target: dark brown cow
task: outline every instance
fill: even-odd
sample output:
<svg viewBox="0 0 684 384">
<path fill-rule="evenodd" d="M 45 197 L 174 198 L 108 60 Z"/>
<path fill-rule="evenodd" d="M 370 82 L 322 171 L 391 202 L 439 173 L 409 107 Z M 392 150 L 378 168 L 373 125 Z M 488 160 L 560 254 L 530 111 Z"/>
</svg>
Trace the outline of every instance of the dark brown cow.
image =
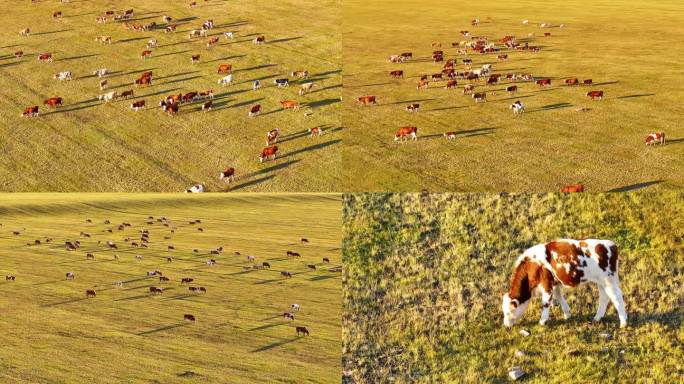
<svg viewBox="0 0 684 384">
<path fill-rule="evenodd" d="M 263 148 L 262 152 L 259 158 L 260 162 L 262 162 L 271 158 L 275 161 L 277 150 L 278 152 L 278 147 L 275 145 L 274 145 Z"/>
<path fill-rule="evenodd" d="M 455 80 L 449 80 L 446 85 L 445 88 L 446 89 L 455 89 L 457 86 L 457 81 Z"/>
<path fill-rule="evenodd" d="M 256 104 L 256 105 L 251 106 L 248 115 L 249 117 L 253 117 L 259 114 L 260 114 L 261 106 L 260 104 Z"/>
<path fill-rule="evenodd" d="M 94 290 L 88 289 L 90 290 L 86 290 L 86 297 L 89 298 L 96 297 L 96 293 L 95 290 Z"/>
<path fill-rule="evenodd" d="M 54 97 L 47 99 L 44 101 L 44 105 L 46 105 L 50 107 L 55 108 L 63 105 L 63 99 L 60 97 Z"/>
<path fill-rule="evenodd" d="M 21 116 L 24 117 L 37 117 L 39 114 L 39 106 L 32 106 L 24 109 L 24 111 Z"/>
<path fill-rule="evenodd" d="M 126 99 L 134 97 L 134 91 L 132 90 L 125 90 L 127 91 L 123 91 L 120 95 L 120 97 Z"/>
<path fill-rule="evenodd" d="M 373 104 L 377 104 L 376 97 L 377 96 L 362 96 L 357 99 L 359 104 L 366 105 Z"/>
<path fill-rule="evenodd" d="M 181 284 L 188 283 L 190 283 L 195 280 L 192 278 L 182 278 L 181 280 Z"/>
<path fill-rule="evenodd" d="M 507 61 L 508 59 L 508 54 L 501 54 L 503 55 L 498 55 L 497 58 L 498 61 Z"/>
<path fill-rule="evenodd" d="M 403 74 L 404 74 L 403 70 L 394 70 L 390 72 L 390 76 L 393 78 L 403 78 Z"/>
<path fill-rule="evenodd" d="M 184 321 L 195 322 L 196 320 L 195 316 L 191 314 L 184 314 Z"/>
<path fill-rule="evenodd" d="M 296 328 L 296 332 L 299 337 L 300 334 L 303 335 L 309 336 L 309 332 L 307 328 L 302 326 L 297 326 Z"/>
<path fill-rule="evenodd" d="M 414 103 L 406 106 L 405 110 L 409 112 L 418 112 L 420 107 L 420 104 L 416 103 Z"/>
<path fill-rule="evenodd" d="M 192 55 L 191 58 L 191 63 L 195 64 L 200 62 L 200 55 Z"/>
<path fill-rule="evenodd" d="M 257 36 L 253 41 L 254 44 L 260 45 L 265 43 L 265 36 L 261 35 L 262 36 Z"/>
<path fill-rule="evenodd" d="M 584 185 L 582 184 L 572 184 L 574 185 L 569 185 L 562 188 L 560 192 L 563 193 L 579 193 L 584 192 Z"/>
<path fill-rule="evenodd" d="M 486 102 L 486 94 L 485 92 L 482 92 L 478 93 L 474 93 L 472 96 L 476 103 L 482 102 Z"/>
<path fill-rule="evenodd" d="M 290 312 L 285 312 L 284 314 L 283 312 L 283 317 L 289 319 L 293 321 L 295 320 L 294 314 Z"/>
<path fill-rule="evenodd" d="M 413 57 L 412 52 L 404 52 L 406 53 L 401 53 L 400 56 L 406 58 L 404 59 L 408 59 Z"/>
<path fill-rule="evenodd" d="M 19 50 L 14 53 L 15 58 L 19 58 L 23 57 L 24 53 L 22 50 Z"/>
<path fill-rule="evenodd" d="M 149 292 L 154 295 L 162 294 L 163 293 L 163 289 L 152 286 L 150 287 L 149 288 Z"/>
<path fill-rule="evenodd" d="M 292 278 L 292 274 L 289 272 L 285 271 L 281 271 L 281 276 L 288 278 Z"/>
<path fill-rule="evenodd" d="M 152 51 L 150 50 L 145 50 L 141 53 L 140 57 L 141 59 L 145 59 L 151 57 L 152 55 Z"/>
<path fill-rule="evenodd" d="M 6 281 L 15 281 L 16 277 L 13 275 L 6 275 Z"/>
<path fill-rule="evenodd" d="M 235 176 L 235 168 L 231 167 L 219 173 L 221 174 L 220 175 L 220 180 L 225 180 L 226 183 L 229 183 L 234 180 Z"/>
<path fill-rule="evenodd" d="M 593 80 L 591 79 L 585 79 L 587 80 L 583 80 L 582 84 L 585 85 L 591 85 L 593 84 Z"/>
<path fill-rule="evenodd" d="M 194 101 L 197 97 L 198 96 L 198 92 L 189 92 L 182 96 L 181 101 L 182 103 L 186 103 Z"/>
<path fill-rule="evenodd" d="M 602 100 L 604 93 L 601 89 L 600 91 L 590 91 L 585 95 L 593 100 Z"/>
<path fill-rule="evenodd" d="M 515 85 L 511 85 L 513 86 L 508 86 L 506 89 L 507 92 L 512 94 L 517 92 L 518 91 L 518 87 Z"/>
<path fill-rule="evenodd" d="M 131 109 L 134 109 L 132 110 L 137 111 L 144 108 L 145 106 L 145 100 L 138 100 L 140 101 L 136 101 L 131 104 Z"/>
</svg>

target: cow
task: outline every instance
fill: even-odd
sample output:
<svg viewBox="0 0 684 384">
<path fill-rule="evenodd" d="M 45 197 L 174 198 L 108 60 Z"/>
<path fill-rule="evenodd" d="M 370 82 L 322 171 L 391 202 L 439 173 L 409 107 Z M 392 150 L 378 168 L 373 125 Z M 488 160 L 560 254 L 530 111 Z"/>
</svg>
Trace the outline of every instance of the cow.
<svg viewBox="0 0 684 384">
<path fill-rule="evenodd" d="M 297 110 L 300 106 L 298 102 L 294 100 L 283 100 L 285 101 L 280 101 L 280 103 L 283 109 L 288 109 Z"/>
<path fill-rule="evenodd" d="M 411 112 L 418 112 L 420 107 L 420 104 L 416 103 L 414 103 L 407 105 L 405 108 L 406 111 Z"/>
<path fill-rule="evenodd" d="M 584 192 L 584 188 L 585 189 L 583 184 L 572 184 L 574 185 L 569 185 L 564 187 L 559 191 L 562 193 L 580 193 Z"/>
<path fill-rule="evenodd" d="M 95 290 L 88 289 L 90 290 L 86 290 L 86 296 L 87 298 L 91 298 L 96 297 L 96 293 Z"/>
<path fill-rule="evenodd" d="M 163 276 L 159 276 L 159 281 L 162 282 L 167 282 L 171 280 L 167 277 Z"/>
<path fill-rule="evenodd" d="M 172 17 L 165 15 L 162 18 L 162 22 L 167 23 L 171 22 L 172 21 Z"/>
<path fill-rule="evenodd" d="M 260 104 L 256 104 L 256 105 L 251 106 L 248 115 L 250 117 L 254 117 L 260 114 L 261 106 Z"/>
<path fill-rule="evenodd" d="M 52 62 L 53 60 L 53 55 L 50 53 L 43 53 L 38 56 L 38 60 L 40 61 L 47 62 Z"/>
<path fill-rule="evenodd" d="M 73 280 L 75 277 L 74 273 L 72 272 L 67 272 L 66 275 L 66 280 Z"/>
<path fill-rule="evenodd" d="M 455 89 L 457 86 L 457 81 L 455 80 L 449 80 L 446 85 L 445 88 L 446 89 Z"/>
<path fill-rule="evenodd" d="M 6 275 L 6 281 L 15 281 L 16 279 L 17 278 L 13 275 Z"/>
<path fill-rule="evenodd" d="M 110 36 L 96 36 L 95 40 L 96 42 L 100 42 L 102 44 L 111 44 L 112 42 L 112 37 Z"/>
<path fill-rule="evenodd" d="M 70 81 L 72 80 L 72 73 L 69 71 L 65 71 L 57 73 L 52 77 L 55 79 L 57 79 L 61 81 L 65 80 Z"/>
<path fill-rule="evenodd" d="M 195 316 L 191 314 L 184 314 L 184 321 L 195 322 L 196 320 Z"/>
<path fill-rule="evenodd" d="M 183 95 L 182 96 L 180 102 L 183 103 L 187 103 L 192 102 L 196 100 L 198 96 L 198 93 L 196 92 L 190 92 Z"/>
<path fill-rule="evenodd" d="M 203 111 L 210 111 L 212 110 L 213 102 L 210 100 L 202 104 L 201 109 Z"/>
<path fill-rule="evenodd" d="M 233 81 L 233 75 L 231 74 L 228 75 L 218 80 L 218 84 L 223 85 L 231 85 Z"/>
<path fill-rule="evenodd" d="M 652 133 L 647 136 L 645 140 L 646 145 L 654 145 L 659 144 L 663 145 L 665 142 L 665 133 L 663 132 L 655 132 L 657 133 Z"/>
<path fill-rule="evenodd" d="M 142 77 L 140 78 L 135 80 L 135 86 L 151 85 L 151 81 L 152 81 L 151 77 Z"/>
<path fill-rule="evenodd" d="M 568 86 L 575 86 L 579 84 L 579 79 L 577 78 L 570 78 L 565 80 L 565 84 Z"/>
<path fill-rule="evenodd" d="M 292 311 L 296 311 L 299 312 L 300 310 L 300 305 L 296 303 L 292 304 L 291 305 L 291 309 Z"/>
<path fill-rule="evenodd" d="M 406 57 L 399 55 L 391 55 L 388 60 L 389 62 L 396 63 L 404 63 L 406 59 Z"/>
<path fill-rule="evenodd" d="M 290 272 L 286 271 L 281 271 L 281 276 L 288 278 L 292 278 L 292 274 Z"/>
<path fill-rule="evenodd" d="M 236 33 L 234 32 L 224 32 L 224 34 L 223 34 L 227 40 L 232 39 L 234 39 Z"/>
<path fill-rule="evenodd" d="M 149 39 L 147 45 L 145 46 L 149 49 L 158 48 L 158 41 L 155 39 Z"/>
<path fill-rule="evenodd" d="M 418 84 L 416 88 L 416 89 L 420 90 L 423 89 L 427 89 L 429 86 L 429 82 L 430 81 L 421 79 Z"/>
<path fill-rule="evenodd" d="M 263 268 L 267 268 L 270 269 L 271 267 L 271 265 L 267 262 L 262 262 L 262 266 Z"/>
<path fill-rule="evenodd" d="M 39 106 L 32 106 L 25 108 L 24 111 L 21 116 L 24 117 L 37 117 L 39 114 Z"/>
<path fill-rule="evenodd" d="M 516 115 L 524 113 L 525 109 L 525 108 L 521 101 L 518 100 L 509 107 L 509 108 L 514 111 L 512 112 Z"/>
<path fill-rule="evenodd" d="M 173 116 L 174 115 L 178 114 L 179 110 L 179 104 L 177 103 L 166 103 L 163 107 L 165 112 L 169 115 Z"/>
<path fill-rule="evenodd" d="M 547 79 L 549 78 L 545 79 L 541 79 L 536 81 L 536 84 L 540 86 L 541 87 L 551 86 L 551 79 Z"/>
<path fill-rule="evenodd" d="M 120 97 L 126 99 L 134 97 L 134 91 L 132 90 L 125 90 L 127 91 L 123 91 L 119 96 Z"/>
<path fill-rule="evenodd" d="M 415 141 L 417 140 L 417 127 L 413 126 L 406 126 L 400 128 L 395 135 L 394 141 L 398 141 L 402 140 L 411 139 Z"/>
<path fill-rule="evenodd" d="M 267 133 L 267 141 L 266 145 L 270 145 L 276 143 L 278 138 L 280 134 L 279 128 L 276 128 L 268 132 Z"/>
<path fill-rule="evenodd" d="M 60 97 L 54 97 L 44 100 L 44 105 L 46 105 L 50 107 L 55 108 L 63 105 L 63 99 Z"/>
<path fill-rule="evenodd" d="M 310 133 L 310 137 L 313 138 L 315 136 L 320 136 L 324 133 L 322 128 L 320 127 L 312 127 L 314 128 L 309 128 L 308 131 Z"/>
<path fill-rule="evenodd" d="M 52 14 L 53 19 L 57 19 L 62 17 L 62 12 L 60 11 L 57 11 L 53 12 L 53 16 Z"/>
<path fill-rule="evenodd" d="M 377 96 L 373 96 L 369 95 L 368 96 L 364 96 L 358 97 L 358 103 L 363 104 L 361 105 L 377 104 L 376 97 Z"/>
<path fill-rule="evenodd" d="M 19 50 L 14 53 L 15 58 L 19 58 L 23 57 L 24 53 L 22 50 Z"/>
<path fill-rule="evenodd" d="M 118 249 L 115 243 L 111 241 L 107 241 L 106 244 L 109 249 Z"/>
<path fill-rule="evenodd" d="M 189 33 L 189 39 L 197 38 L 201 37 L 205 37 L 207 34 L 206 30 L 191 30 Z"/>
<path fill-rule="evenodd" d="M 278 87 L 289 87 L 289 80 L 286 78 L 282 78 L 280 79 L 276 79 L 274 80 L 274 84 Z"/>
<path fill-rule="evenodd" d="M 256 45 L 261 45 L 265 43 L 265 36 L 261 35 L 256 37 L 252 40 L 252 43 Z"/>
<path fill-rule="evenodd" d="M 26 37 L 30 35 L 30 28 L 23 28 L 19 33 L 20 36 Z"/>
<path fill-rule="evenodd" d="M 296 332 L 299 337 L 300 333 L 302 335 L 309 336 L 309 332 L 307 328 L 302 326 L 296 326 Z"/>
<path fill-rule="evenodd" d="M 584 81 L 583 79 L 582 85 L 591 85 L 593 84 L 593 80 L 591 79 L 585 79 Z"/>
<path fill-rule="evenodd" d="M 191 58 L 191 62 L 192 64 L 196 64 L 200 62 L 200 55 L 192 55 Z"/>
<path fill-rule="evenodd" d="M 141 53 L 140 57 L 141 59 L 145 59 L 151 57 L 152 55 L 152 51 L 150 50 L 145 50 Z"/>
<path fill-rule="evenodd" d="M 540 292 L 543 307 L 539 324 L 546 325 L 554 298 L 558 301 L 566 320 L 571 316 L 570 309 L 563 296 L 561 287 L 574 288 L 581 284 L 590 282 L 598 285 L 599 297 L 599 306 L 593 321 L 598 322 L 604 317 L 609 301 L 617 309 L 621 329 L 627 326 L 627 314 L 618 278 L 618 249 L 614 241 L 593 239 L 576 240 L 572 239 L 563 239 L 536 245 L 526 250 L 517 260 L 515 264 L 508 293 L 503 295 L 502 308 L 504 316 L 503 325 L 509 328 L 521 319 L 535 291 Z"/>
<path fill-rule="evenodd" d="M 500 54 L 502 55 L 498 55 L 497 58 L 498 61 L 507 61 L 508 59 L 508 54 Z"/>
<path fill-rule="evenodd" d="M 432 81 L 441 80 L 443 78 L 442 73 L 437 73 L 439 74 L 433 74 L 431 75 L 431 79 Z"/>
<path fill-rule="evenodd" d="M 485 92 L 480 92 L 476 93 L 473 93 L 472 96 L 476 103 L 482 102 L 486 102 L 487 101 Z"/>
<path fill-rule="evenodd" d="M 551 35 L 551 33 L 549 32 L 545 32 L 544 35 L 546 37 L 550 37 Z"/>
<path fill-rule="evenodd" d="M 190 283 L 195 280 L 192 278 L 182 278 L 181 281 L 181 285 L 185 283 Z"/>
<path fill-rule="evenodd" d="M 225 182 L 229 184 L 230 182 L 234 181 L 235 175 L 235 169 L 232 167 L 230 167 L 220 173 L 220 180 L 224 180 Z"/>
<path fill-rule="evenodd" d="M 303 243 L 309 243 L 309 240 L 306 238 L 301 238 L 300 242 L 301 241 Z"/>
<path fill-rule="evenodd" d="M 162 294 L 163 293 L 163 289 L 156 287 L 153 286 L 149 287 L 149 292 L 154 295 Z"/>
<path fill-rule="evenodd" d="M 202 24 L 202 28 L 206 30 L 213 29 L 214 25 L 214 21 L 212 19 L 208 19 Z"/>
<path fill-rule="evenodd" d="M 301 96 L 311 91 L 311 90 L 314 86 L 314 83 L 312 82 L 309 82 L 301 84 L 300 89 L 297 93 Z"/>
<path fill-rule="evenodd" d="M 448 140 L 452 140 L 456 139 L 456 137 L 457 133 L 455 131 L 451 131 L 443 134 L 444 137 Z"/>
<path fill-rule="evenodd" d="M 132 109 L 137 112 L 139 110 L 144 108 L 145 106 L 145 100 L 138 100 L 140 101 L 136 101 L 131 104 L 131 109 Z"/>
<path fill-rule="evenodd" d="M 256 90 L 260 89 L 261 84 L 259 79 L 255 79 L 257 80 L 254 80 L 252 88 L 253 91 L 258 91 Z M 301 95 L 301 90 L 300 93 Z"/>
<path fill-rule="evenodd" d="M 406 59 L 410 59 L 414 57 L 413 56 L 412 52 L 405 52 L 400 54 L 400 57 L 403 57 L 406 61 Z"/>
<path fill-rule="evenodd" d="M 108 82 L 105 78 L 105 80 L 101 80 L 99 84 L 100 88 L 100 90 L 104 90 L 108 88 Z"/>
<path fill-rule="evenodd" d="M 294 315 L 293 313 L 289 312 L 285 312 L 284 314 L 283 312 L 283 317 L 289 319 L 293 321 L 295 320 Z"/>
<path fill-rule="evenodd" d="M 390 72 L 390 76 L 393 78 L 403 78 L 403 74 L 404 74 L 403 70 L 394 70 Z"/>
<path fill-rule="evenodd" d="M 585 95 L 593 100 L 602 100 L 604 95 L 604 93 L 601 89 L 600 91 L 591 91 L 587 93 Z"/>
<path fill-rule="evenodd" d="M 291 72 L 291 77 L 294 77 L 300 79 L 304 79 L 308 78 L 309 74 L 308 70 L 297 70 L 299 71 L 295 71 Z"/>
<path fill-rule="evenodd" d="M 106 68 L 101 68 L 94 71 L 93 70 L 93 75 L 99 77 L 97 78 L 101 78 L 105 76 L 109 73 L 109 70 Z"/>
<path fill-rule="evenodd" d="M 185 190 L 185 193 L 202 193 L 205 191 L 205 187 L 204 184 L 199 183 L 201 184 L 196 184 Z"/>
<path fill-rule="evenodd" d="M 517 92 L 518 91 L 518 87 L 515 85 L 511 85 L 513 86 L 507 86 L 506 91 L 507 92 L 511 94 L 513 94 Z"/>
<path fill-rule="evenodd" d="M 494 75 L 493 75 L 488 78 L 487 82 L 486 86 L 495 85 L 498 83 L 498 77 Z"/>
<path fill-rule="evenodd" d="M 273 146 L 268 146 L 264 148 L 263 149 L 260 156 L 259 157 L 260 162 L 263 163 L 264 160 L 269 160 L 267 159 L 271 158 L 275 161 L 277 150 L 278 152 L 278 147 L 275 145 L 271 145 Z"/>
<path fill-rule="evenodd" d="M 165 27 L 165 33 L 170 33 L 175 31 L 177 27 L 177 25 L 169 25 Z"/>
<path fill-rule="evenodd" d="M 209 39 L 206 46 L 208 47 L 206 48 L 211 48 L 215 46 L 219 41 L 219 37 L 213 37 Z"/>
<path fill-rule="evenodd" d="M 466 94 L 471 94 L 474 92 L 475 86 L 471 84 L 469 84 L 464 87 L 463 92 L 464 96 Z"/>
</svg>

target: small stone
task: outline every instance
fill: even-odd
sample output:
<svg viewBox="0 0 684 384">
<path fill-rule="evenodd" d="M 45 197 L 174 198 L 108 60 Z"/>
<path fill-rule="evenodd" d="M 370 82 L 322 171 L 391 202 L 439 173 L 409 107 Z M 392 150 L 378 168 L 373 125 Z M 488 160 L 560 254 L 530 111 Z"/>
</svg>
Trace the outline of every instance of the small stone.
<svg viewBox="0 0 684 384">
<path fill-rule="evenodd" d="M 508 372 L 509 377 L 513 380 L 516 380 L 520 378 L 525 375 L 525 372 L 519 367 L 512 367 Z"/>
<path fill-rule="evenodd" d="M 526 337 L 530 335 L 530 332 L 528 330 L 522 329 L 518 332 L 523 336 Z"/>
<path fill-rule="evenodd" d="M 516 350 L 515 352 L 515 356 L 518 358 L 522 358 L 526 356 L 526 355 L 523 351 L 519 350 Z"/>
</svg>

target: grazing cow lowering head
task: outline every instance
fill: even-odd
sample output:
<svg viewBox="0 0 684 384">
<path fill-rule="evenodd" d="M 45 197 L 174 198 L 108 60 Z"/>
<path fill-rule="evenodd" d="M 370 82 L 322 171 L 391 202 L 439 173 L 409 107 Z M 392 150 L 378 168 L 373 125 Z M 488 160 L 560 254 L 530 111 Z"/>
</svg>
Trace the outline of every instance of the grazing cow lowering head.
<svg viewBox="0 0 684 384">
<path fill-rule="evenodd" d="M 362 96 L 358 98 L 358 102 L 363 105 L 376 104 L 377 104 L 376 97 L 376 96 L 369 95 L 367 96 Z"/>
<path fill-rule="evenodd" d="M 540 292 L 543 308 L 539 324 L 544 325 L 548 319 L 554 297 L 559 303 L 566 319 L 570 317 L 570 310 L 562 294 L 561 287 L 575 287 L 586 282 L 592 282 L 598 286 L 599 294 L 599 305 L 594 321 L 599 322 L 604 315 L 610 301 L 617 310 L 621 327 L 627 326 L 627 316 L 618 277 L 618 249 L 614 242 L 607 240 L 588 239 L 582 240 L 563 239 L 531 247 L 519 257 L 515 265 L 511 279 L 510 291 L 503 295 L 502 308 L 504 315 L 504 325 L 508 328 L 521 319 L 534 293 Z"/>
<path fill-rule="evenodd" d="M 275 161 L 277 150 L 278 152 L 278 147 L 275 145 L 274 145 L 263 148 L 261 155 L 259 158 L 261 163 L 262 162 L 270 158 L 274 159 Z"/>
<path fill-rule="evenodd" d="M 584 188 L 585 189 L 583 184 L 572 184 L 574 185 L 569 185 L 564 187 L 561 189 L 561 193 L 579 193 L 584 192 Z"/>
<path fill-rule="evenodd" d="M 663 132 L 655 132 L 657 133 L 652 133 L 647 136 L 645 140 L 646 145 L 652 145 L 661 144 L 661 145 L 665 143 L 665 133 Z"/>
<path fill-rule="evenodd" d="M 405 126 L 407 127 L 402 127 L 396 132 L 394 141 L 404 140 L 408 139 L 417 140 L 417 127 L 413 126 Z"/>
</svg>

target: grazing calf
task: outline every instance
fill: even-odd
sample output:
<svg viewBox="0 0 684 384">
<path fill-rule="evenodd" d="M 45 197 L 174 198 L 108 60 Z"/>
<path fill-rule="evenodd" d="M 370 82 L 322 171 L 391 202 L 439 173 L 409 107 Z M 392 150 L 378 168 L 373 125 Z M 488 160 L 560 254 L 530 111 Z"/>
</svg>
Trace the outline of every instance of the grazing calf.
<svg viewBox="0 0 684 384">
<path fill-rule="evenodd" d="M 95 258 L 93 253 L 87 253 L 86 255 L 86 259 L 89 260 L 94 260 Z"/>
<path fill-rule="evenodd" d="M 280 101 L 280 103 L 283 109 L 288 109 L 297 110 L 300 106 L 300 105 L 297 101 L 293 100 L 282 100 L 284 101 Z"/>
<path fill-rule="evenodd" d="M 60 97 L 54 97 L 44 100 L 44 105 L 46 105 L 53 108 L 56 108 L 63 105 L 63 99 Z"/>
<path fill-rule="evenodd" d="M 510 290 L 503 297 L 502 308 L 504 315 L 504 326 L 510 327 L 520 320 L 528 306 L 534 292 L 541 293 L 543 308 L 539 323 L 543 325 L 547 322 L 554 297 L 558 301 L 566 319 L 570 317 L 570 309 L 563 296 L 561 287 L 575 287 L 583 283 L 590 282 L 598 285 L 599 297 L 599 305 L 594 321 L 599 322 L 603 317 L 610 301 L 617 310 L 621 328 L 627 326 L 627 314 L 619 283 L 618 272 L 618 249 L 614 242 L 607 240 L 587 239 L 581 240 L 563 239 L 547 243 L 536 245 L 528 249 L 518 258 L 512 274 Z"/>
<path fill-rule="evenodd" d="M 283 317 L 289 319 L 293 321 L 295 320 L 294 315 L 293 313 L 289 312 L 285 312 L 284 314 L 283 312 Z"/>
<path fill-rule="evenodd" d="M 294 311 L 298 311 L 296 312 L 300 311 L 300 305 L 295 303 L 293 304 L 291 304 L 291 310 Z"/>
<path fill-rule="evenodd" d="M 188 283 L 190 283 L 195 280 L 192 278 L 182 278 L 181 280 L 181 284 Z"/>
<path fill-rule="evenodd" d="M 497 58 L 498 61 L 507 61 L 508 59 L 508 54 L 501 54 L 503 55 L 498 55 Z"/>
<path fill-rule="evenodd" d="M 299 337 L 300 333 L 302 335 L 309 336 L 309 332 L 306 327 L 301 326 L 297 326 L 296 328 L 296 332 Z"/>
<path fill-rule="evenodd" d="M 289 87 L 289 80 L 286 78 L 279 78 L 281 79 L 276 79 L 274 80 L 274 84 L 278 87 Z"/>
<path fill-rule="evenodd" d="M 322 259 L 323 264 L 324 263 L 330 263 L 330 262 L 329 258 L 325 257 Z"/>
<path fill-rule="evenodd" d="M 513 86 L 508 86 L 505 91 L 511 94 L 515 94 L 518 90 L 518 89 L 517 85 L 511 85 Z"/>
<path fill-rule="evenodd" d="M 480 93 L 473 93 L 472 96 L 476 103 L 482 102 L 486 102 L 487 101 L 486 97 L 486 93 L 482 92 Z"/>
<path fill-rule="evenodd" d="M 231 85 L 233 82 L 233 75 L 231 74 L 228 75 L 218 80 L 218 84 L 221 85 Z"/>
<path fill-rule="evenodd" d="M 177 27 L 177 25 L 169 25 L 165 27 L 165 33 L 170 33 L 175 31 Z"/>
<path fill-rule="evenodd" d="M 6 275 L 6 281 L 15 281 L 16 277 L 13 275 Z"/>
<path fill-rule="evenodd" d="M 423 89 L 427 89 L 429 86 L 429 81 L 426 79 L 421 79 L 418 84 L 416 88 L 416 89 L 420 90 Z"/>
<path fill-rule="evenodd" d="M 406 126 L 400 128 L 395 135 L 394 141 L 402 141 L 410 139 L 416 141 L 417 139 L 417 127 L 413 126 Z"/>
<path fill-rule="evenodd" d="M 469 84 L 464 87 L 463 92 L 464 95 L 469 94 L 473 94 L 474 92 L 475 86 L 471 84 Z"/>
<path fill-rule="evenodd" d="M 407 105 L 405 108 L 406 111 L 411 112 L 418 112 L 420 108 L 420 104 L 416 103 L 414 103 Z"/>
<path fill-rule="evenodd" d="M 58 73 L 53 76 L 54 78 L 62 81 L 64 80 L 71 81 L 72 79 L 72 73 L 69 71 L 64 71 Z"/>
<path fill-rule="evenodd" d="M 312 138 L 315 136 L 322 136 L 324 132 L 322 128 L 320 127 L 312 127 L 314 128 L 309 128 L 308 131 L 310 134 L 310 138 Z"/>
<path fill-rule="evenodd" d="M 141 53 L 140 58 L 142 59 L 146 59 L 151 57 L 152 55 L 152 51 L 150 50 L 145 50 Z"/>
<path fill-rule="evenodd" d="M 90 290 L 86 290 L 86 297 L 89 298 L 96 297 L 96 293 L 95 290 L 92 290 L 88 289 Z"/>
<path fill-rule="evenodd" d="M 267 262 L 262 262 L 262 266 L 263 268 L 267 268 L 270 269 L 271 267 L 271 265 Z"/>
<path fill-rule="evenodd" d="M 112 37 L 110 36 L 97 36 L 95 39 L 96 42 L 100 42 L 102 44 L 111 44 L 112 42 Z"/>
<path fill-rule="evenodd" d="M 24 117 L 37 117 L 39 114 L 39 106 L 33 106 L 25 108 L 21 116 Z"/>
<path fill-rule="evenodd" d="M 47 62 L 52 62 L 53 60 L 53 55 L 50 53 L 43 53 L 38 56 L 38 60 L 40 61 Z"/>
<path fill-rule="evenodd" d="M 663 145 L 665 142 L 665 133 L 663 132 L 655 132 L 657 133 L 652 133 L 647 136 L 645 140 L 646 145 L 654 145 L 659 144 Z"/>
<path fill-rule="evenodd" d="M 93 75 L 94 75 L 100 78 L 106 76 L 109 72 L 110 71 L 106 68 L 101 68 L 94 71 L 93 70 Z"/>
<path fill-rule="evenodd" d="M 455 80 L 449 80 L 446 85 L 445 88 L 446 89 L 455 89 L 457 86 L 457 81 Z"/>
<path fill-rule="evenodd" d="M 256 37 L 252 40 L 253 44 L 260 45 L 264 44 L 265 42 L 265 36 L 261 35 Z"/>
<path fill-rule="evenodd" d="M 309 74 L 308 70 L 297 70 L 299 71 L 295 71 L 291 72 L 291 77 L 294 77 L 300 79 L 304 79 L 308 78 Z"/>
<path fill-rule="evenodd" d="M 268 160 L 270 158 L 274 160 L 275 160 L 277 151 L 278 151 L 278 147 L 275 145 L 274 145 L 263 148 L 261 155 L 259 157 L 260 162 L 263 163 L 264 160 Z"/>
<path fill-rule="evenodd" d="M 510 106 L 510 109 L 514 111 L 512 112 L 516 115 L 518 115 L 524 113 L 525 109 L 524 105 L 518 100 Z"/>
<path fill-rule="evenodd" d="M 591 79 L 585 79 L 587 80 L 583 80 L 582 84 L 585 85 L 591 85 L 593 84 L 593 80 Z"/>
<path fill-rule="evenodd" d="M 213 103 L 211 100 L 202 104 L 201 109 L 203 111 L 211 111 Z"/>
<path fill-rule="evenodd" d="M 406 57 L 399 55 L 391 55 L 388 60 L 389 62 L 396 63 L 404 63 L 406 59 Z"/>
<path fill-rule="evenodd" d="M 122 98 L 126 99 L 134 97 L 134 91 L 132 90 L 125 90 L 127 91 L 123 91 L 119 96 Z"/>
<path fill-rule="evenodd" d="M 602 100 L 603 98 L 604 93 L 601 89 L 600 91 L 590 91 L 585 95 L 593 100 Z"/>
<path fill-rule="evenodd" d="M 163 276 L 159 276 L 159 281 L 162 282 L 167 282 L 171 280 L 167 277 Z"/>
<path fill-rule="evenodd" d="M 209 39 L 206 46 L 208 47 L 206 48 L 213 48 L 219 41 L 219 37 L 213 37 Z"/>
<path fill-rule="evenodd" d="M 577 78 L 569 78 L 571 79 L 566 79 L 565 82 L 567 86 L 575 86 L 579 84 L 579 79 Z"/>
<path fill-rule="evenodd" d="M 261 105 L 260 104 L 256 104 L 256 105 L 251 106 L 248 115 L 250 117 L 254 117 L 260 114 L 261 109 Z"/>
<path fill-rule="evenodd" d="M 217 71 L 218 74 L 227 74 L 232 72 L 232 64 L 220 64 Z"/>
<path fill-rule="evenodd" d="M 196 320 L 195 316 L 191 314 L 184 314 L 184 321 L 195 322 Z"/>
<path fill-rule="evenodd" d="M 19 58 L 23 57 L 24 53 L 22 50 L 19 50 L 14 53 L 15 58 Z"/>
<path fill-rule="evenodd" d="M 584 192 L 584 185 L 582 184 L 572 184 L 574 185 L 569 185 L 564 187 L 559 191 L 562 193 L 580 193 Z"/>
<path fill-rule="evenodd" d="M 536 81 L 536 84 L 540 86 L 540 87 L 544 87 L 551 86 L 551 79 L 541 79 Z"/>
<path fill-rule="evenodd" d="M 149 287 L 149 292 L 154 295 L 162 294 L 163 293 L 163 289 L 156 287 L 153 286 Z"/>
<path fill-rule="evenodd" d="M 404 73 L 403 70 L 394 70 L 390 72 L 390 76 L 393 78 L 397 79 L 399 78 L 403 78 Z"/>
<path fill-rule="evenodd" d="M 144 108 L 145 106 L 145 100 L 138 100 L 140 101 L 136 101 L 131 104 L 131 109 L 132 109 L 137 112 L 139 110 Z"/>
<path fill-rule="evenodd" d="M 222 180 L 229 184 L 230 182 L 234 181 L 235 175 L 235 169 L 232 167 L 230 167 L 220 173 L 220 180 Z"/>
<path fill-rule="evenodd" d="M 369 96 L 364 96 L 358 97 L 357 102 L 363 105 L 377 104 L 376 97 L 377 96 L 367 95 Z"/>
<path fill-rule="evenodd" d="M 292 278 L 292 274 L 290 272 L 286 271 L 281 271 L 281 276 L 288 278 Z"/>
<path fill-rule="evenodd" d="M 300 96 L 305 94 L 311 91 L 311 90 L 314 86 L 314 83 L 312 82 L 309 82 L 301 84 L 300 89 L 298 93 Z"/>
<path fill-rule="evenodd" d="M 273 144 L 277 142 L 277 140 L 280 135 L 279 127 L 267 132 L 267 141 L 266 145 L 268 146 Z"/>
<path fill-rule="evenodd" d="M 454 131 L 450 131 L 443 134 L 444 137 L 448 140 L 452 140 L 456 139 L 457 134 L 458 133 Z"/>
<path fill-rule="evenodd" d="M 309 243 L 309 240 L 306 238 L 301 238 L 300 242 L 301 241 L 303 243 Z"/>
<path fill-rule="evenodd" d="M 309 269 L 316 270 L 316 265 L 312 264 L 308 264 L 307 266 Z"/>
</svg>

